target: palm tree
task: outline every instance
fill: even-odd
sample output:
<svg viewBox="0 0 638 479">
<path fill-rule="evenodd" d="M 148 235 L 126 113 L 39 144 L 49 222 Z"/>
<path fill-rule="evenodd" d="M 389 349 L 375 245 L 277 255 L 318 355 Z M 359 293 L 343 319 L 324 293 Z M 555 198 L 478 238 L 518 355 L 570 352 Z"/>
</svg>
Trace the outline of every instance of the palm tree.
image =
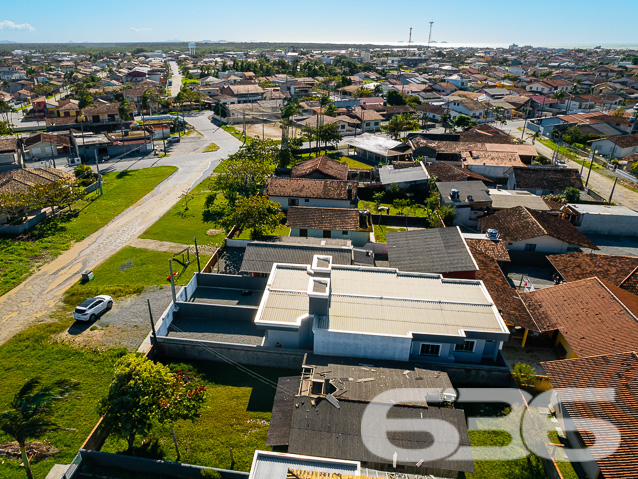
<svg viewBox="0 0 638 479">
<path fill-rule="evenodd" d="M 49 432 L 63 428 L 54 422 L 52 416 L 52 410 L 55 401 L 59 401 L 67 397 L 77 387 L 78 383 L 71 380 L 59 380 L 47 386 L 43 386 L 38 378 L 34 378 L 27 381 L 16 394 L 10 404 L 10 409 L 0 413 L 0 430 L 13 438 L 18 442 L 22 459 L 28 479 L 33 479 L 26 450 L 27 440 L 38 438 Z"/>
<path fill-rule="evenodd" d="M 401 133 L 406 127 L 408 122 L 406 118 L 403 114 L 399 114 L 394 116 L 388 121 L 387 128 L 390 134 L 395 140 L 398 139 Z"/>
</svg>

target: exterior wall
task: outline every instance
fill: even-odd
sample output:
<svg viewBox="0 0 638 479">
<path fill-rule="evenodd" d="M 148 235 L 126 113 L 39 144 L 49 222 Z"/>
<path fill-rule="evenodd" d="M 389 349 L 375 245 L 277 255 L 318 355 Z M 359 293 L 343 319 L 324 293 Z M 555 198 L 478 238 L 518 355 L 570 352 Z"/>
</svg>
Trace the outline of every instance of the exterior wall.
<svg viewBox="0 0 638 479">
<path fill-rule="evenodd" d="M 507 243 L 506 247 L 508 250 L 525 251 L 525 244 L 536 244 L 535 252 L 552 253 L 566 253 L 568 250 L 568 244 L 558 239 L 548 236 L 543 236 L 541 237 L 531 238 L 511 243 Z"/>
<path fill-rule="evenodd" d="M 409 361 L 411 338 L 405 337 L 392 337 L 328 331 L 320 329 L 314 329 L 314 353 L 327 356 L 342 356 L 375 359 Z"/>
<path fill-rule="evenodd" d="M 340 200 L 317 198 L 290 198 L 293 199 L 297 199 L 299 203 L 298 206 L 319 207 L 344 208 L 352 208 L 356 207 L 356 203 L 354 204 L 349 200 Z M 287 211 L 289 207 L 288 203 L 289 197 L 273 196 L 269 196 L 270 200 L 280 204 L 283 211 Z"/>
<path fill-rule="evenodd" d="M 564 359 L 570 359 L 577 358 L 577 356 L 570 345 L 569 344 L 560 331 L 555 342 L 555 345 L 559 345 L 559 344 L 565 349 L 566 353 Z"/>
<path fill-rule="evenodd" d="M 454 350 L 455 345 L 448 342 L 449 338 L 441 336 L 438 337 L 434 336 L 430 339 L 424 340 L 413 340 L 411 347 L 411 356 L 413 360 L 417 360 L 422 359 L 429 362 L 442 362 L 465 363 L 473 364 L 480 363 L 485 354 L 488 353 L 488 359 L 493 360 L 495 355 L 494 345 L 498 343 L 488 343 L 491 348 L 486 348 L 486 341 L 482 339 L 467 338 L 475 343 L 474 352 L 458 352 Z M 425 356 L 420 354 L 421 344 L 437 344 L 441 347 L 439 356 Z"/>
<path fill-rule="evenodd" d="M 469 170 L 481 175 L 487 177 L 491 179 L 496 178 L 507 178 L 511 170 L 511 166 L 480 165 L 482 164 L 470 164 L 466 166 Z"/>
<path fill-rule="evenodd" d="M 625 148 L 621 148 L 617 146 L 609 140 L 602 140 L 592 143 L 592 150 L 599 152 L 597 153 L 604 156 L 608 156 L 613 153 L 613 158 L 623 158 L 634 153 L 638 153 L 638 146 L 636 146 Z"/>
<path fill-rule="evenodd" d="M 638 236 L 638 216 L 625 216 L 584 214 L 581 225 L 576 227 L 582 232 L 592 234 L 615 235 Z"/>
<path fill-rule="evenodd" d="M 0 165 L 10 164 L 17 163 L 17 153 L 3 153 L 5 154 L 0 154 Z"/>
<path fill-rule="evenodd" d="M 346 235 L 342 230 L 330 230 L 331 232 L 330 238 L 351 240 L 353 246 L 363 246 L 370 241 L 370 237 L 371 233 L 366 231 L 346 231 Z M 324 230 L 320 229 L 307 229 L 307 237 L 320 238 L 324 238 L 323 234 Z M 292 237 L 301 237 L 299 228 L 291 228 L 290 235 Z"/>
</svg>

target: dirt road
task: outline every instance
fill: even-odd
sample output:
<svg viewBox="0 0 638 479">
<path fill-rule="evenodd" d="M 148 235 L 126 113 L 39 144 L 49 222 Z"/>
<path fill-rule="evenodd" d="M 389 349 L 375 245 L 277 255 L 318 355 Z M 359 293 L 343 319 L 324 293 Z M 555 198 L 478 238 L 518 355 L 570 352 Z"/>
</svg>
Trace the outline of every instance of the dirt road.
<svg viewBox="0 0 638 479">
<path fill-rule="evenodd" d="M 164 158 L 160 164 L 173 164 L 180 169 L 159 185 L 150 193 L 119 215 L 97 232 L 80 242 L 48 264 L 44 266 L 17 287 L 0 298 L 0 344 L 4 343 L 19 331 L 34 323 L 48 321 L 48 315 L 67 289 L 77 281 L 81 272 L 86 269 L 92 269 L 123 247 L 129 244 L 173 206 L 178 200 L 181 194 L 196 185 L 202 178 L 211 174 L 215 166 L 224 158 L 238 149 L 240 142 L 222 130 L 209 129 L 204 133 L 207 138 L 220 144 L 220 150 L 210 154 L 187 155 Z M 144 163 L 140 162 L 133 167 L 142 167 Z M 205 120 L 197 122 L 205 126 Z"/>
</svg>

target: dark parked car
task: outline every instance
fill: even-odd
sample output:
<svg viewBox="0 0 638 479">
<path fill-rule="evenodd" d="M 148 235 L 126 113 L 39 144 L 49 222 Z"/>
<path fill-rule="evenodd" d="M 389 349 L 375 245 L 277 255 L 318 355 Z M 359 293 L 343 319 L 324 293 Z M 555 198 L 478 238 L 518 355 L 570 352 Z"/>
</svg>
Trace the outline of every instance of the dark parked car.
<svg viewBox="0 0 638 479">
<path fill-rule="evenodd" d="M 179 143 L 180 141 L 180 137 L 178 136 L 174 136 L 170 137 L 166 140 L 168 144 Z"/>
</svg>

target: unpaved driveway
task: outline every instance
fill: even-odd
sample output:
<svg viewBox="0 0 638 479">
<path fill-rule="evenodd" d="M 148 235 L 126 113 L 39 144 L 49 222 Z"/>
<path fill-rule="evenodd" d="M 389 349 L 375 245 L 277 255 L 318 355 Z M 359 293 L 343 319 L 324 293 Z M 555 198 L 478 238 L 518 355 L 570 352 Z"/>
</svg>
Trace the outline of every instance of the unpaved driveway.
<svg viewBox="0 0 638 479">
<path fill-rule="evenodd" d="M 129 244 L 173 206 L 178 200 L 181 194 L 196 185 L 202 178 L 211 174 L 212 170 L 223 158 L 236 151 L 241 143 L 225 131 L 209 129 L 207 136 L 220 145 L 220 150 L 214 153 L 178 156 L 165 158 L 151 164 L 172 164 L 179 167 L 178 171 L 168 178 L 142 199 L 122 213 L 97 232 L 77 244 L 40 269 L 21 284 L 0 298 L 0 344 L 4 343 L 19 331 L 34 323 L 48 321 L 48 314 L 61 298 L 64 292 L 78 280 L 81 272 L 87 269 L 93 269 L 120 249 Z M 138 168 L 152 165 L 147 161 L 130 160 L 131 165 L 124 161 L 111 166 L 115 169 Z"/>
</svg>

